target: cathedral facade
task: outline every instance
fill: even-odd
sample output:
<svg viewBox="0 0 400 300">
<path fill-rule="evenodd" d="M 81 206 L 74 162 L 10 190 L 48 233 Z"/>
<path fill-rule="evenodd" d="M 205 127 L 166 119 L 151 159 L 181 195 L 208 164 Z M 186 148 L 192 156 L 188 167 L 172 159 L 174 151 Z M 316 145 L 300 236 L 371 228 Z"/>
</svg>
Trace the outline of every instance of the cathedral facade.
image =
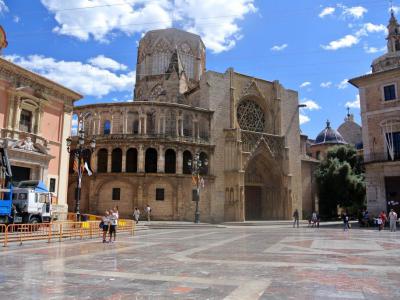
<svg viewBox="0 0 400 300">
<path fill-rule="evenodd" d="M 118 205 L 121 215 L 130 217 L 135 207 L 141 209 L 148 204 L 152 207 L 153 218 L 164 220 L 193 220 L 195 209 L 195 191 L 190 163 L 196 155 L 203 163 L 199 205 L 202 222 L 284 219 L 291 219 L 294 209 L 310 211 L 311 200 L 303 201 L 304 189 L 311 190 L 302 183 L 302 163 L 304 159 L 300 142 L 298 94 L 294 91 L 286 89 L 277 81 L 269 81 L 238 73 L 231 68 L 224 73 L 206 71 L 205 47 L 199 36 L 175 29 L 149 31 L 140 41 L 137 59 L 137 76 L 133 102 L 98 104 L 74 107 L 74 111 L 88 138 L 96 137 L 96 148 L 92 162 L 93 175 L 84 177 L 82 184 L 81 211 L 101 214 L 104 210 Z M 76 176 L 71 172 L 69 178 L 68 206 L 73 209 L 75 200 Z"/>
</svg>

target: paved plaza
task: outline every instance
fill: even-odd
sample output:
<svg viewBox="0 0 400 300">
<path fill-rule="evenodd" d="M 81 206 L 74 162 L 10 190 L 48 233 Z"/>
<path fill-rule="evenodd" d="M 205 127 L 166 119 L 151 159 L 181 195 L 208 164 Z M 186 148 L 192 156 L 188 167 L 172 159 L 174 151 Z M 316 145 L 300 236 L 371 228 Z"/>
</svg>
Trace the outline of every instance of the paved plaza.
<svg viewBox="0 0 400 300">
<path fill-rule="evenodd" d="M 121 234 L 115 244 L 102 244 L 100 240 L 67 241 L 48 244 L 44 242 L 26 243 L 21 246 L 14 245 L 0 249 L 0 299 L 228 299 L 232 300 L 261 299 L 400 299 L 400 232 L 395 233 L 356 229 L 344 232 L 338 228 L 305 228 L 295 229 L 276 226 L 260 227 L 232 227 L 223 228 L 211 227 L 205 228 L 155 229 L 138 231 L 134 237 Z"/>
</svg>

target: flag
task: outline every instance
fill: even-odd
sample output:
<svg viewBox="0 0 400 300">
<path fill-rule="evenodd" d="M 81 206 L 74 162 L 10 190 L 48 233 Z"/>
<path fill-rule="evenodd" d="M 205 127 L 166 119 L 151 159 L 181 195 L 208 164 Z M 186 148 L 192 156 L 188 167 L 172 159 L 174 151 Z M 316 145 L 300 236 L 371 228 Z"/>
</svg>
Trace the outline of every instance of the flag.
<svg viewBox="0 0 400 300">
<path fill-rule="evenodd" d="M 201 176 L 200 183 L 201 187 L 204 188 L 205 186 L 204 178 L 202 177 Z"/>
<path fill-rule="evenodd" d="M 78 169 L 79 161 L 77 157 L 75 156 L 73 164 L 73 168 L 74 172 L 78 173 Z"/>
<path fill-rule="evenodd" d="M 90 176 L 92 175 L 92 171 L 90 170 L 88 165 L 86 161 L 84 164 L 84 168 L 86 171 L 89 177 Z"/>
</svg>

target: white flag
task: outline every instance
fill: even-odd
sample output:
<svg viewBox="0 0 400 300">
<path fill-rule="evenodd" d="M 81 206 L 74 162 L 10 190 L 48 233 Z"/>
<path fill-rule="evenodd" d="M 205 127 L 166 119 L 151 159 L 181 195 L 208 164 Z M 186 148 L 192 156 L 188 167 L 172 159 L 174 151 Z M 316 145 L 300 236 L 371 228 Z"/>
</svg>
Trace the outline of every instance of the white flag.
<svg viewBox="0 0 400 300">
<path fill-rule="evenodd" d="M 92 173 L 88 166 L 87 162 L 85 162 L 84 167 L 90 177 L 92 174 Z"/>
</svg>

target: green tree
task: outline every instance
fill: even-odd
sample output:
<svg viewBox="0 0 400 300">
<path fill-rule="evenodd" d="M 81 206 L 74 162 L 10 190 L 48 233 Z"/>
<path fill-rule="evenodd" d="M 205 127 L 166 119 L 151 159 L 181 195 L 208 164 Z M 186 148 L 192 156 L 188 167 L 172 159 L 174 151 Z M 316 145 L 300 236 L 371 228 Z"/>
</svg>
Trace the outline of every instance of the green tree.
<svg viewBox="0 0 400 300">
<path fill-rule="evenodd" d="M 364 170 L 361 157 L 357 155 L 356 148 L 346 145 L 335 146 L 328 150 L 326 158 L 320 164 L 315 173 L 319 196 L 320 210 L 320 214 L 325 217 L 333 217 L 337 216 L 337 206 L 348 209 L 349 213 L 354 214 L 364 206 L 365 196 Z"/>
</svg>

